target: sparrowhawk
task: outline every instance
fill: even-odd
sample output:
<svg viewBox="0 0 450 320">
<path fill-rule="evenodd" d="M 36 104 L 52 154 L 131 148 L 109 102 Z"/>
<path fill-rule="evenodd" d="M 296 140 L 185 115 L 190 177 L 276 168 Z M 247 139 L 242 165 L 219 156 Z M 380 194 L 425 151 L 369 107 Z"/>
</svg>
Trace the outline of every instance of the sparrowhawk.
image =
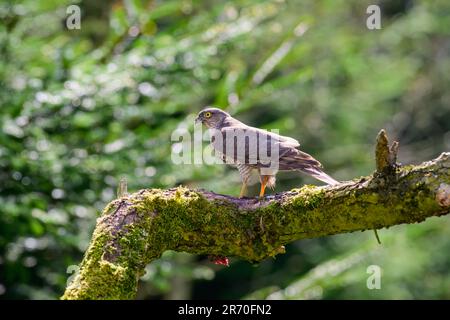
<svg viewBox="0 0 450 320">
<path fill-rule="evenodd" d="M 200 112 L 194 121 L 202 123 L 210 129 L 211 143 L 216 155 L 229 164 L 236 165 L 242 180 L 241 197 L 245 195 L 247 184 L 251 175 L 252 171 L 257 171 L 259 175 L 261 184 L 260 197 L 264 196 L 266 186 L 273 188 L 276 180 L 275 176 L 278 171 L 300 171 L 331 185 L 339 183 L 322 171 L 321 163 L 308 154 L 297 149 L 301 145 L 295 139 L 264 130 L 249 126 L 232 117 L 226 112 L 217 108 L 208 107 Z"/>
</svg>

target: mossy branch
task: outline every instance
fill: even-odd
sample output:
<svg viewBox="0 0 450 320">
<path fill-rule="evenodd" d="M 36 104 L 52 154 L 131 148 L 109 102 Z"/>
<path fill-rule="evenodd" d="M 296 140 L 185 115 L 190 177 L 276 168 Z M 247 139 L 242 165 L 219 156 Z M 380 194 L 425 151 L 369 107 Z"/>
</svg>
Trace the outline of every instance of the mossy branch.
<svg viewBox="0 0 450 320">
<path fill-rule="evenodd" d="M 319 187 L 309 186 L 265 197 L 261 200 L 254 198 L 239 199 L 206 191 L 196 191 L 181 187 L 167 190 L 152 189 L 142 190 L 133 194 L 128 194 L 110 203 L 99 218 L 89 247 L 81 264 L 80 271 L 66 290 L 63 299 L 133 299 L 136 293 L 138 280 L 143 274 L 146 265 L 159 257 L 166 250 L 184 251 L 195 254 L 209 254 L 221 256 L 236 256 L 249 261 L 256 262 L 283 252 L 285 244 L 296 240 L 371 229 L 378 229 L 400 224 L 421 222 L 429 217 L 444 215 L 450 213 L 450 153 L 444 153 L 437 159 L 417 165 L 400 166 L 395 163 L 397 143 L 389 148 L 386 135 L 384 131 L 379 134 L 376 150 L 377 171 L 371 176 L 360 178 L 333 186 Z"/>
</svg>

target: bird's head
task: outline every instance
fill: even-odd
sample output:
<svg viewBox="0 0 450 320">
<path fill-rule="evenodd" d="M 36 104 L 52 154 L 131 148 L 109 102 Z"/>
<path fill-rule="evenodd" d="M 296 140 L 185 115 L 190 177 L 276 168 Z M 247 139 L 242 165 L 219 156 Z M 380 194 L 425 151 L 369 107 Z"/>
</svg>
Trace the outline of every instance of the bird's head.
<svg viewBox="0 0 450 320">
<path fill-rule="evenodd" d="M 200 122 L 209 128 L 216 128 L 220 126 L 220 125 L 224 120 L 226 118 L 230 116 L 228 113 L 220 109 L 211 107 L 208 107 L 199 112 L 199 113 L 195 120 L 196 123 Z"/>
</svg>

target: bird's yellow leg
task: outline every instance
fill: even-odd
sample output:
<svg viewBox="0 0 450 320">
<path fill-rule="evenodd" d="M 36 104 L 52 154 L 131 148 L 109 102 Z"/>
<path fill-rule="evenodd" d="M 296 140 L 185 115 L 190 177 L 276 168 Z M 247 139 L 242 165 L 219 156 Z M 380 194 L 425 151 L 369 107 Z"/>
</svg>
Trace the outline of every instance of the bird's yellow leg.
<svg viewBox="0 0 450 320">
<path fill-rule="evenodd" d="M 239 198 L 243 198 L 245 196 L 247 188 L 247 184 L 244 182 L 242 185 L 240 193 Z"/>
<path fill-rule="evenodd" d="M 269 177 L 268 176 L 264 176 L 263 178 L 262 176 L 261 187 L 259 197 L 262 198 L 264 196 L 266 185 L 269 179 Z"/>
</svg>

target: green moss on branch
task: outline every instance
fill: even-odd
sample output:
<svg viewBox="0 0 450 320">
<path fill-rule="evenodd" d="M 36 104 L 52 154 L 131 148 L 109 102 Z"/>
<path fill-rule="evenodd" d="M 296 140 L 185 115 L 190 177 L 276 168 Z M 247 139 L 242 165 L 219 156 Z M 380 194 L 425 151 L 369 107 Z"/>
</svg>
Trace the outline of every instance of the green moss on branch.
<svg viewBox="0 0 450 320">
<path fill-rule="evenodd" d="M 283 245 L 296 240 L 370 229 L 377 229 L 399 224 L 420 222 L 429 217 L 448 214 L 450 210 L 446 197 L 450 183 L 450 153 L 445 153 L 435 160 L 416 166 L 398 167 L 388 180 L 379 174 L 343 183 L 333 187 L 319 187 L 309 186 L 266 197 L 261 200 L 254 198 L 239 199 L 206 191 L 194 191 L 182 187 L 167 190 L 151 189 L 124 196 L 108 205 L 99 219 L 90 245 L 81 264 L 80 272 L 66 290 L 63 299 L 130 299 L 135 296 L 138 280 L 147 264 L 156 259 L 166 250 L 183 251 L 196 254 L 208 254 L 224 256 L 236 256 L 246 260 L 255 262 L 283 252 Z"/>
</svg>

